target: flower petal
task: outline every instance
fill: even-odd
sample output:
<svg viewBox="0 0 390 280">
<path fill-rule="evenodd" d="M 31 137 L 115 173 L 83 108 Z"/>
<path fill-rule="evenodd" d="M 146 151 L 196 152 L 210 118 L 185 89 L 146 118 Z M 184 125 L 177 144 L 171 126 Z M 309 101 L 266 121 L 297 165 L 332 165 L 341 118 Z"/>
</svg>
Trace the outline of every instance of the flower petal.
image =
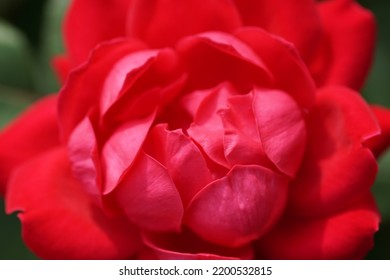
<svg viewBox="0 0 390 280">
<path fill-rule="evenodd" d="M 219 110 L 228 108 L 228 97 L 235 95 L 237 91 L 229 84 L 223 84 L 213 89 L 202 91 L 197 91 L 193 93 L 195 100 L 198 99 L 198 95 L 204 95 L 202 102 L 196 102 L 197 108 L 193 110 L 197 113 L 195 113 L 194 120 L 190 127 L 187 131 L 191 138 L 200 145 L 203 151 L 215 162 L 223 166 L 229 167 L 229 166 L 224 155 L 223 138 L 224 134 L 222 121 L 217 113 Z M 191 98 L 187 98 L 186 101 L 187 107 L 193 107 L 194 105 Z"/>
<path fill-rule="evenodd" d="M 237 164 L 246 165 L 258 165 L 269 168 L 275 168 L 268 158 L 265 154 L 262 145 L 253 110 L 247 110 L 253 106 L 253 92 L 245 95 L 232 96 L 228 100 L 228 108 L 219 110 L 219 114 L 222 120 L 224 128 L 224 135 L 223 139 L 224 145 L 224 155 L 231 167 Z"/>
<path fill-rule="evenodd" d="M 132 167 L 126 173 L 122 181 L 113 193 L 119 205 L 123 210 L 129 219 L 137 225 L 142 228 L 153 231 L 179 231 L 183 214 L 183 205 L 178 191 L 167 171 L 161 164 L 151 157 L 141 152 L 138 158 Z"/>
<path fill-rule="evenodd" d="M 68 155 L 73 176 L 79 181 L 81 186 L 84 187 L 84 191 L 97 199 L 100 199 L 101 189 L 101 177 L 100 162 L 96 137 L 91 121 L 87 116 L 80 123 L 74 130 L 71 135 L 68 144 Z"/>
<path fill-rule="evenodd" d="M 153 128 L 149 135 L 145 149 L 146 152 L 161 163 L 166 168 L 168 173 L 171 177 L 179 192 L 185 208 L 194 196 L 198 192 L 211 182 L 212 177 L 204 158 L 197 146 L 179 130 L 173 131 L 169 131 L 165 125 L 158 125 Z"/>
<path fill-rule="evenodd" d="M 265 90 L 255 89 L 252 106 L 263 148 L 265 153 L 272 162 L 284 173 L 290 176 L 294 176 L 301 164 L 305 149 L 306 141 L 306 130 L 305 123 L 301 110 L 292 98 L 284 92 L 277 90 Z"/>
<path fill-rule="evenodd" d="M 366 193 L 366 197 L 342 211 L 333 215 L 317 218 L 295 218 L 287 216 L 271 231 L 262 239 L 257 244 L 258 257 L 264 259 L 355 259 L 362 259 L 373 246 L 373 237 L 379 226 L 380 217 L 373 199 L 369 193 Z"/>
<path fill-rule="evenodd" d="M 18 168 L 11 178 L 6 198 L 6 212 L 22 211 L 18 215 L 22 223 L 22 232 L 23 238 L 29 248 L 41 258 L 48 259 L 121 259 L 128 258 L 135 254 L 141 244 L 136 229 L 123 217 L 107 216 L 101 208 L 94 204 L 77 181 L 73 180 L 65 149 L 59 148 L 47 152 L 26 162 Z"/>
<path fill-rule="evenodd" d="M 109 1 L 103 0 L 73 0 L 65 20 L 64 32 L 65 34 L 65 41 L 71 62 L 72 67 L 76 66 L 87 58 L 91 50 L 99 43 L 118 37 L 124 37 L 125 33 L 127 16 L 132 1 L 126 0 L 113 0 Z"/>
<path fill-rule="evenodd" d="M 116 130 L 106 142 L 102 151 L 102 161 L 104 172 L 104 181 L 103 194 L 108 194 L 116 187 L 121 180 L 124 173 L 132 165 L 144 142 L 155 117 L 155 112 L 142 119 L 137 119 L 126 122 L 120 128 Z"/>
<path fill-rule="evenodd" d="M 226 177 L 215 181 L 198 193 L 191 202 L 187 209 L 184 223 L 189 226 L 192 230 L 204 239 L 213 243 L 229 247 L 237 247 L 248 243 L 258 238 L 269 230 L 272 225 L 276 223 L 284 208 L 287 196 L 287 186 L 288 182 L 287 178 L 262 167 L 256 166 L 237 166 L 230 171 Z"/>
<path fill-rule="evenodd" d="M 308 117 L 308 143 L 305 157 L 300 170 L 290 190 L 290 212 L 313 216 L 334 212 L 358 199 L 370 189 L 376 176 L 377 168 L 377 163 L 370 150 L 362 146 L 363 142 L 379 133 L 379 128 L 369 107 L 357 93 L 346 88 L 330 87 L 318 91 L 318 100 L 316 106 Z"/>
<path fill-rule="evenodd" d="M 390 144 L 390 110 L 386 108 L 375 105 L 372 105 L 371 108 L 375 115 L 379 123 L 381 130 L 381 134 L 370 139 L 365 143 L 367 147 L 369 147 L 376 157 L 378 157 L 384 153 Z"/>
<path fill-rule="evenodd" d="M 235 30 L 235 35 L 253 49 L 273 75 L 274 87 L 282 90 L 291 95 L 301 107 L 308 109 L 314 104 L 316 87 L 311 75 L 299 54 L 295 48 L 295 46 L 281 38 L 272 35 L 259 28 L 248 27 Z"/>
<path fill-rule="evenodd" d="M 194 0 L 181 1 L 167 0 L 155 0 L 149 1 L 137 0 L 133 0 L 131 8 L 133 10 L 129 16 L 127 34 L 132 37 L 143 38 L 151 47 L 161 47 L 172 46 L 180 38 L 210 30 L 216 30 L 229 32 L 236 28 L 241 24 L 239 15 L 231 1 L 223 0 L 210 0 L 204 3 Z"/>
<path fill-rule="evenodd" d="M 88 61 L 84 64 L 72 71 L 60 92 L 59 101 L 59 114 L 61 135 L 66 141 L 75 127 L 83 118 L 89 114 L 91 110 L 99 111 L 99 102 L 103 89 L 105 80 L 112 67 L 123 57 L 134 51 L 142 49 L 144 45 L 137 41 L 131 40 L 121 41 L 115 41 L 107 42 L 98 46 L 92 53 Z"/>
<path fill-rule="evenodd" d="M 155 258 L 161 259 L 182 260 L 220 260 L 253 259 L 253 251 L 252 246 L 245 246 L 237 248 L 231 248 L 219 246 L 205 241 L 201 239 L 186 228 L 185 227 L 182 233 L 176 234 L 169 233 L 165 234 L 157 234 L 147 233 L 143 234 L 143 239 L 146 245 L 151 248 Z"/>
<path fill-rule="evenodd" d="M 234 84 L 237 88 L 246 93 L 252 89 L 253 85 L 266 86 L 270 85 L 272 81 L 272 74 L 264 64 L 257 54 L 247 45 L 232 35 L 220 32 L 205 32 L 194 36 L 186 37 L 179 41 L 176 47 L 177 51 L 185 69 L 189 74 L 188 86 L 189 90 L 196 90 L 214 87 L 224 81 L 229 81 Z"/>
<path fill-rule="evenodd" d="M 266 0 L 234 0 L 237 7 L 240 12 L 243 21 L 243 25 L 248 26 L 256 26 L 264 29 L 271 33 L 275 34 L 294 44 L 307 62 L 313 56 L 318 45 L 321 32 L 321 25 L 316 8 L 315 1 L 311 0 L 290 1 L 280 0 L 274 0 L 270 1 Z"/>
<path fill-rule="evenodd" d="M 332 0 L 328 1 L 323 1 L 317 4 L 323 25 L 325 35 L 323 45 L 328 43 L 328 48 L 324 48 L 316 55 L 319 57 L 329 57 L 320 73 L 314 73 L 318 86 L 329 85 L 344 85 L 359 90 L 364 83 L 373 60 L 374 49 L 375 45 L 376 29 L 374 17 L 371 12 L 361 7 L 356 1 L 350 0 Z"/>
<path fill-rule="evenodd" d="M 57 114 L 57 96 L 51 95 L 40 100 L 34 104 L 0 133 L 0 195 L 4 195 L 6 184 L 11 173 L 15 167 L 27 160 L 43 152 L 60 144 L 59 138 Z"/>
</svg>

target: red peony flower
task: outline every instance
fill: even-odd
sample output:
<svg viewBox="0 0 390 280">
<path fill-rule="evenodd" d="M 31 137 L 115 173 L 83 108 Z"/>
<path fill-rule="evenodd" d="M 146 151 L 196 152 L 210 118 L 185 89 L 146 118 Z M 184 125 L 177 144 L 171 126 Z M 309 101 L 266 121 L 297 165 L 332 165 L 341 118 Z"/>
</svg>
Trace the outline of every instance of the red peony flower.
<svg viewBox="0 0 390 280">
<path fill-rule="evenodd" d="M 256 258 L 287 259 L 361 259 L 369 250 L 380 219 L 370 189 L 377 171 L 376 160 L 366 143 L 372 141 L 372 147 L 384 147 L 384 142 L 373 139 L 380 131 L 372 110 L 355 91 L 339 84 L 357 88 L 362 84 L 370 61 L 373 25 L 371 16 L 352 1 L 305 2 L 301 4 L 275 1 L 211 1 L 204 6 L 189 1 L 152 1 L 114 1 L 117 5 L 103 1 L 94 4 L 80 0 L 74 2 L 67 23 L 69 57 L 57 64 L 63 73 L 82 62 L 80 66 L 72 70 L 58 96 L 49 96 L 34 105 L 0 135 L 0 178 L 6 188 L 6 212 L 20 211 L 23 238 L 32 251 L 42 258 L 67 259 L 150 258 L 173 259 L 246 259 Z M 346 47 L 368 38 L 370 42 L 352 50 Z M 333 28 L 335 17 L 344 20 L 343 28 Z M 357 25 L 363 30 L 347 36 Z M 128 37 L 101 42 L 119 36 Z M 387 113 L 378 109 L 382 117 Z"/>
</svg>

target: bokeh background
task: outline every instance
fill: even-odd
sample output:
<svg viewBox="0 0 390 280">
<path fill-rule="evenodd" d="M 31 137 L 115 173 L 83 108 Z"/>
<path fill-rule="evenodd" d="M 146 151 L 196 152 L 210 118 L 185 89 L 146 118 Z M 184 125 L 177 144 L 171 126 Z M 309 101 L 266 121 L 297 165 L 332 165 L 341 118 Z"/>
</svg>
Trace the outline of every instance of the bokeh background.
<svg viewBox="0 0 390 280">
<path fill-rule="evenodd" d="M 63 49 L 61 34 L 61 22 L 70 0 L 0 0 L 0 129 L 8 123 L 32 102 L 45 94 L 55 92 L 59 89 L 59 85 L 50 67 L 50 59 L 53 55 L 61 53 Z M 363 95 L 369 103 L 379 104 L 390 107 L 390 0 L 361 0 L 360 3 L 372 11 L 376 15 L 378 26 L 378 38 L 375 59 L 369 80 L 363 90 Z M 382 215 L 382 221 L 380 229 L 375 238 L 375 246 L 366 259 L 390 259 L 390 150 L 380 160 L 380 170 L 373 190 Z M 24 244 L 21 238 L 19 221 L 15 215 L 4 215 L 4 202 L 0 198 L 0 259 L 37 259 Z"/>
</svg>

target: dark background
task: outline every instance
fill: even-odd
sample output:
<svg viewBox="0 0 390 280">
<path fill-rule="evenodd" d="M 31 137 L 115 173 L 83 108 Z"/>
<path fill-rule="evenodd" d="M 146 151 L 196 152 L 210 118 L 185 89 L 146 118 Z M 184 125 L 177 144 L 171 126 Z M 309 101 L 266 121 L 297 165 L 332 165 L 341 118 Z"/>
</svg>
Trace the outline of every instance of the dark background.
<svg viewBox="0 0 390 280">
<path fill-rule="evenodd" d="M 59 86 L 50 67 L 50 56 L 62 52 L 61 29 L 61 21 L 69 0 L 0 0 L 0 127 L 2 127 L 17 115 L 32 102 L 41 96 L 58 90 Z M 378 41 L 374 65 L 368 81 L 363 90 L 363 95 L 369 103 L 381 104 L 390 107 L 390 0 L 361 0 L 361 4 L 373 11 L 376 16 L 378 25 Z M 390 151 L 380 159 L 380 170 L 373 191 L 377 199 L 378 205 L 382 214 L 382 222 L 381 227 L 375 238 L 375 248 L 368 254 L 367 259 L 390 259 Z M 20 224 L 15 215 L 8 216 L 4 214 L 4 203 L 0 198 L 0 259 L 32 259 L 36 258 L 24 245 L 20 235 Z"/>
</svg>

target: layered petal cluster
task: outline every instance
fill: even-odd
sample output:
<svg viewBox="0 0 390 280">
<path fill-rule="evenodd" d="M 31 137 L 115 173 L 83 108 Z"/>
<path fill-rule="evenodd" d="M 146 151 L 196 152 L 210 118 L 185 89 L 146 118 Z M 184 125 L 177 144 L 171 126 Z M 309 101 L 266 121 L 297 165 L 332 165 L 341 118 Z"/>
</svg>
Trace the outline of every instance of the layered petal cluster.
<svg viewBox="0 0 390 280">
<path fill-rule="evenodd" d="M 316 1 L 230 1 L 226 0 L 200 1 L 75 0 L 72 4 L 65 28 L 68 50 L 67 55 L 56 60 L 57 69 L 65 81 L 59 94 L 42 99 L 0 134 L 0 183 L 5 194 L 7 213 L 18 211 L 25 243 L 42 259 L 245 259 L 260 258 L 283 259 L 355 259 L 364 257 L 373 244 L 373 235 L 377 231 L 380 218 L 370 191 L 377 172 L 377 163 L 372 151 L 379 154 L 387 145 L 377 122 L 387 123 L 386 110 L 375 109 L 375 114 L 356 91 L 365 79 L 372 53 L 374 28 L 371 15 L 351 0 Z M 342 20 L 343 28 L 335 27 L 335 20 Z"/>
<path fill-rule="evenodd" d="M 373 58 L 375 44 L 376 28 L 373 15 L 353 0 L 305 0 L 301 1 L 267 0 L 224 0 L 200 1 L 155 0 L 151 1 L 135 0 L 117 0 L 109 1 L 73 0 L 64 23 L 64 36 L 67 52 L 63 55 L 56 57 L 53 63 L 61 80 L 65 80 L 69 70 L 83 62 L 95 46 L 103 41 L 125 37 L 142 39 L 150 48 L 173 47 L 182 37 L 212 30 L 232 33 L 238 28 L 249 26 L 259 27 L 286 40 L 295 46 L 309 70 L 318 87 L 329 85 L 342 85 L 357 90 L 361 89 L 367 77 Z M 390 145 L 388 137 L 377 136 L 377 140 L 369 143 L 378 156 Z M 383 135 L 389 134 L 388 118 L 378 117 Z M 390 114 L 388 109 L 382 108 L 381 116 Z"/>
</svg>

